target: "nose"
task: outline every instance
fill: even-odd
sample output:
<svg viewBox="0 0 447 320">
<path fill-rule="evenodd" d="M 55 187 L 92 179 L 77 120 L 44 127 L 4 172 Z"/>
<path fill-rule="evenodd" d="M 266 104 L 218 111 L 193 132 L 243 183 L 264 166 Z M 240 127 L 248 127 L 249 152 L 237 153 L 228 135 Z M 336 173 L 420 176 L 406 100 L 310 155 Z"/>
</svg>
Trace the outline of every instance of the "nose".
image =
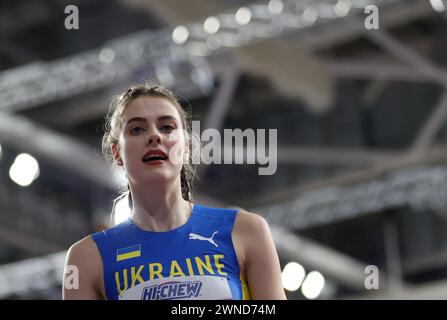
<svg viewBox="0 0 447 320">
<path fill-rule="evenodd" d="M 154 144 L 159 144 L 161 143 L 161 139 L 159 135 L 155 133 L 152 133 L 148 138 L 147 142 L 149 145 Z"/>
</svg>

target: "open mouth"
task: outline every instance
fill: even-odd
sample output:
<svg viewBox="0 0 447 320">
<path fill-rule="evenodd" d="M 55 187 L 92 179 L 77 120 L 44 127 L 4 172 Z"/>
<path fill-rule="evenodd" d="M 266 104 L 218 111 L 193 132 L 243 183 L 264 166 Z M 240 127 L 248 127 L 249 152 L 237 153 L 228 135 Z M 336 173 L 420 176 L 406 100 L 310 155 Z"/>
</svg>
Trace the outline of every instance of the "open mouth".
<svg viewBox="0 0 447 320">
<path fill-rule="evenodd" d="M 147 152 L 143 159 L 143 162 L 147 163 L 149 162 L 166 160 L 168 159 L 167 155 L 164 152 L 158 151 L 154 152 Z"/>
<path fill-rule="evenodd" d="M 159 156 L 151 156 L 143 159 L 144 162 L 148 162 L 160 160 L 167 160 L 167 157 Z"/>
</svg>

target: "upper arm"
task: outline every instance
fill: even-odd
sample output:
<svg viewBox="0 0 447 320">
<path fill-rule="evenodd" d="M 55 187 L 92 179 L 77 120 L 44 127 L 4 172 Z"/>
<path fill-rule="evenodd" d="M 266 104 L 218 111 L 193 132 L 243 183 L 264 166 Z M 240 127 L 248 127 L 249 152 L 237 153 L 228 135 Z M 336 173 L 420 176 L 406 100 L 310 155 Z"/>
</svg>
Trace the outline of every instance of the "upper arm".
<svg viewBox="0 0 447 320">
<path fill-rule="evenodd" d="M 94 300 L 103 298 L 102 261 L 98 248 L 91 237 L 87 237 L 72 245 L 68 250 L 65 263 L 64 274 L 63 289 L 62 296 L 64 300 Z"/>
<path fill-rule="evenodd" d="M 268 225 L 265 219 L 258 215 L 241 210 L 237 214 L 235 225 L 235 237 L 239 243 L 242 253 L 242 257 L 243 271 L 246 277 L 251 297 L 253 299 L 273 300 L 278 299 L 286 299 L 281 279 L 281 270 L 278 256 L 274 242 Z"/>
</svg>

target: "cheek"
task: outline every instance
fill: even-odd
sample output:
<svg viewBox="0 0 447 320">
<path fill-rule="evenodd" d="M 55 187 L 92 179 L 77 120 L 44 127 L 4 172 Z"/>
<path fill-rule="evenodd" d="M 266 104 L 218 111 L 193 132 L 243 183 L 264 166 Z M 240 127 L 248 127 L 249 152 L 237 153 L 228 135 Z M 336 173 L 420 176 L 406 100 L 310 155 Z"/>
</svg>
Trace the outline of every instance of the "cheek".
<svg viewBox="0 0 447 320">
<path fill-rule="evenodd" d="M 136 142 L 136 141 L 131 140 L 127 139 L 123 139 L 120 143 L 121 147 L 121 155 L 123 159 L 129 159 L 134 157 L 138 154 L 137 149 L 138 151 L 138 146 Z"/>
<path fill-rule="evenodd" d="M 175 134 L 170 136 L 166 144 L 167 147 L 169 151 L 169 161 L 175 165 L 181 165 L 183 164 L 185 149 L 185 140 L 183 136 L 177 134 L 176 136 Z"/>
</svg>

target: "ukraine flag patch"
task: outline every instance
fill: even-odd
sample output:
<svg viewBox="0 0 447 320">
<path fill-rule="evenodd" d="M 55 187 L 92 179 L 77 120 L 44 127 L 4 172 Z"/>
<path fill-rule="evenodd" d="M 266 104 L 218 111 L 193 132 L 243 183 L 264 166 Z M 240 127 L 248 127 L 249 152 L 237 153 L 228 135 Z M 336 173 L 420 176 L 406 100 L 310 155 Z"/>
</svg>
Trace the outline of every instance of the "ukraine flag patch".
<svg viewBox="0 0 447 320">
<path fill-rule="evenodd" d="M 141 244 L 137 244 L 139 245 L 129 246 L 131 247 L 122 248 L 117 250 L 117 261 L 120 261 L 133 258 L 140 257 L 141 255 Z"/>
</svg>

